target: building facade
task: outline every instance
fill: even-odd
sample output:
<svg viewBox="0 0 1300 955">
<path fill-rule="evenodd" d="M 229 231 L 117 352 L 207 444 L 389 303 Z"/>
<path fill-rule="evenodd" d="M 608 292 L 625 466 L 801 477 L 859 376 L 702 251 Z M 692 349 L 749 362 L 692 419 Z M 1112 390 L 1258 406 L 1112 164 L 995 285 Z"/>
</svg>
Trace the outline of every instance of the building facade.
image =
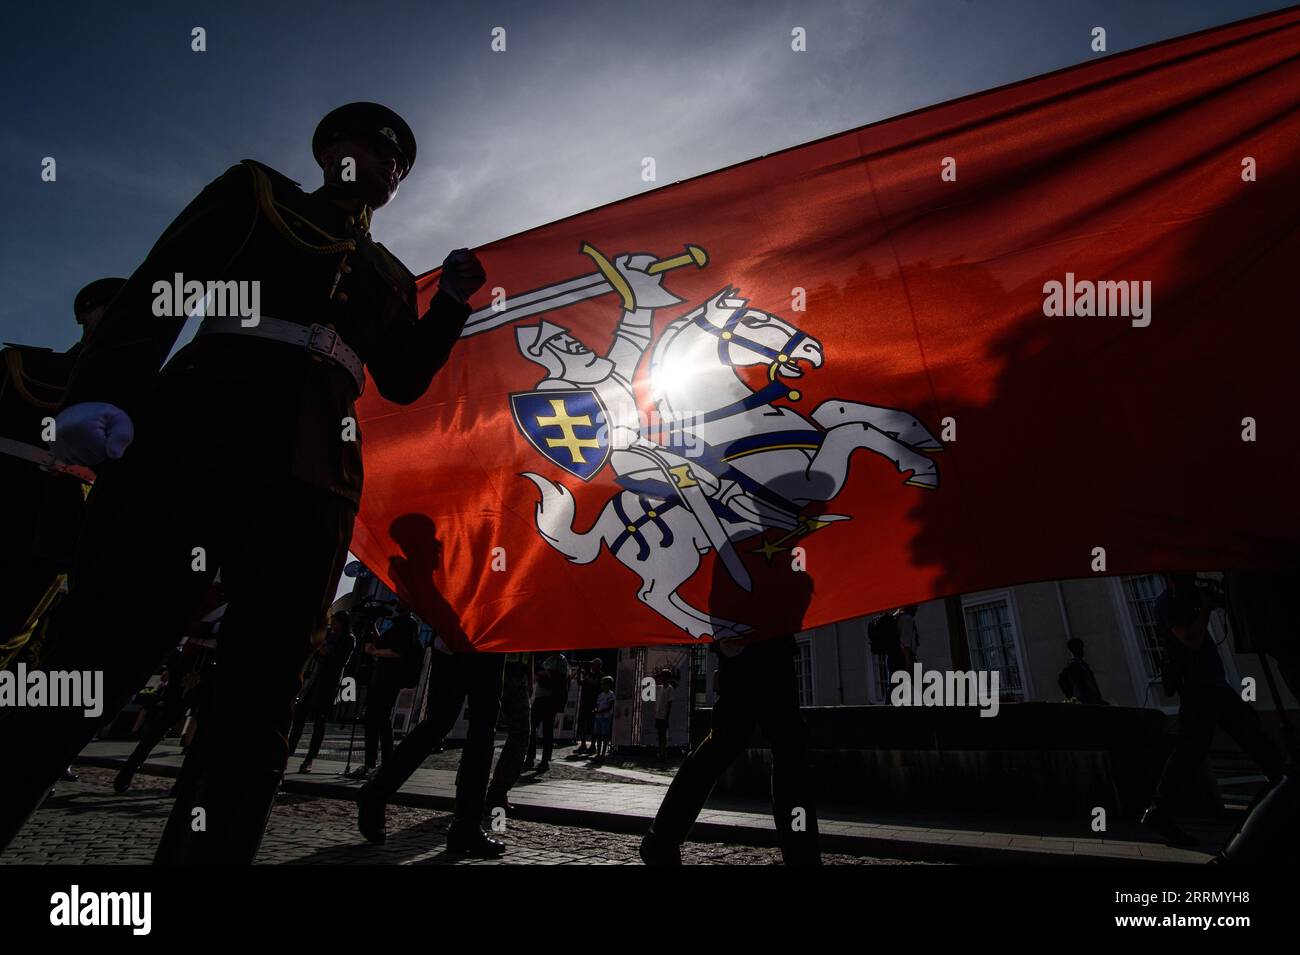
<svg viewBox="0 0 1300 955">
<path fill-rule="evenodd" d="M 1002 703 L 1064 700 L 1056 678 L 1070 658 L 1067 640 L 1080 638 L 1104 699 L 1112 705 L 1178 712 L 1178 698 L 1162 692 L 1160 674 L 1161 649 L 1154 625 L 1154 605 L 1165 584 L 1162 575 L 1151 574 L 1052 581 L 1000 588 L 920 604 L 916 616 L 917 658 L 925 670 L 997 670 Z M 669 733 L 670 746 L 683 747 L 689 744 L 692 713 L 714 704 L 717 657 L 706 644 L 620 649 L 611 673 L 616 681 L 614 745 L 651 746 L 656 740 L 653 700 L 646 699 L 648 677 L 666 666 L 676 673 Z M 796 636 L 796 691 L 801 706 L 888 705 L 890 685 L 884 659 L 870 652 L 867 630 L 870 615 L 807 630 Z M 1235 653 L 1227 615 L 1216 610 L 1208 626 L 1231 684 L 1253 680 L 1256 705 L 1262 713 L 1276 708 L 1258 655 Z M 418 720 L 427 680 L 427 669 L 416 689 L 405 691 L 393 713 L 395 728 L 400 734 Z M 578 698 L 575 680 L 566 709 L 557 715 L 557 741 L 572 738 Z M 383 584 L 367 574 L 358 581 L 356 597 L 395 599 Z M 1298 702 L 1280 685 L 1283 707 L 1295 709 Z M 462 717 L 450 738 L 462 738 L 466 728 Z M 432 636 L 423 625 L 420 638 L 427 644 Z"/>
<path fill-rule="evenodd" d="M 1178 710 L 1177 696 L 1166 696 L 1160 686 L 1160 648 L 1154 625 L 1154 605 L 1165 584 L 1161 575 L 1135 575 L 1046 582 L 994 589 L 921 604 L 917 613 L 918 659 L 925 669 L 998 670 L 1003 702 L 1063 700 L 1056 678 L 1070 658 L 1065 642 L 1080 638 L 1104 698 L 1113 705 L 1157 708 L 1172 714 Z M 802 706 L 886 704 L 889 690 L 883 659 L 870 653 L 867 638 L 867 616 L 817 628 L 798 635 L 797 688 Z M 1275 704 L 1257 655 L 1235 653 L 1225 613 L 1216 610 L 1208 626 L 1231 684 L 1252 678 L 1258 707 L 1272 709 Z M 1295 709 L 1297 701 L 1281 687 L 1283 706 Z"/>
</svg>

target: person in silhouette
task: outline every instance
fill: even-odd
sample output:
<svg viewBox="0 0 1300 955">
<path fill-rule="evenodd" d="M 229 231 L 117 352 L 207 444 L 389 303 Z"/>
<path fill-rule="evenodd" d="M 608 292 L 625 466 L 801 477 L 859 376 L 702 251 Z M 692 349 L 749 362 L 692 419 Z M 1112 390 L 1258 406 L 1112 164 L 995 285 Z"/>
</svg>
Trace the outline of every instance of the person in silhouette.
<svg viewBox="0 0 1300 955">
<path fill-rule="evenodd" d="M 750 633 L 714 642 L 712 649 L 718 654 L 717 690 L 709 736 L 684 760 L 640 846 L 641 858 L 648 865 L 680 865 L 680 849 L 718 779 L 751 742 L 755 728 L 761 727 L 772 755 L 772 809 L 783 860 L 790 865 L 820 865 L 817 818 L 808 762 L 807 729 L 800 714 L 796 688 L 796 637 L 813 594 L 813 581 L 800 562 L 778 553 L 770 560 L 751 550 L 744 561 L 752 579 L 752 591 L 740 592 L 720 560 L 715 562 L 710 602 L 713 617 L 754 622 Z"/>
<path fill-rule="evenodd" d="M 299 773 L 309 773 L 322 745 L 327 719 L 333 707 L 342 675 L 355 648 L 355 638 L 351 630 L 351 617 L 345 610 L 333 615 L 327 626 L 325 640 L 317 650 L 314 670 L 298 701 L 289 740 L 290 755 L 296 751 L 307 722 L 313 721 L 313 730 L 306 755 L 299 769 Z"/>
<path fill-rule="evenodd" d="M 1142 817 L 1142 824 L 1175 846 L 1192 847 L 1198 841 L 1176 824 L 1171 813 L 1178 793 L 1188 785 L 1192 773 L 1208 754 L 1216 726 L 1221 726 L 1264 771 L 1271 782 L 1280 777 L 1283 761 L 1277 746 L 1264 734 L 1259 716 L 1228 683 L 1217 647 L 1207 628 L 1211 612 L 1223 604 L 1213 590 L 1199 586 L 1195 574 L 1179 573 L 1167 575 L 1167 585 L 1155 604 L 1156 629 L 1166 652 L 1165 687 L 1176 690 L 1180 698 L 1177 743 L 1166 764 L 1151 803 Z"/>
<path fill-rule="evenodd" d="M 1067 699 L 1090 705 L 1108 705 L 1102 694 L 1094 673 L 1084 659 L 1085 648 L 1084 641 L 1076 637 L 1067 640 L 1067 647 L 1072 657 L 1058 676 L 1058 685 Z"/>
</svg>

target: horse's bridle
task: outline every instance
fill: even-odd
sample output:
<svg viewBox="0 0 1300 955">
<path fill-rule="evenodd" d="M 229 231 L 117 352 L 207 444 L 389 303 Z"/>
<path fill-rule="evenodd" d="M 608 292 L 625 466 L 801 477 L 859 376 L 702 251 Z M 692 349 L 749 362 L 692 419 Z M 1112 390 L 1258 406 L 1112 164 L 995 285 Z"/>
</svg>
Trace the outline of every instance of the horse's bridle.
<svg viewBox="0 0 1300 955">
<path fill-rule="evenodd" d="M 801 397 L 800 392 L 787 386 L 776 378 L 780 367 L 790 361 L 792 354 L 808 336 L 798 329 L 785 344 L 785 351 L 778 351 L 736 332 L 747 309 L 748 299 L 742 299 L 742 305 L 733 311 L 723 328 L 719 329 L 707 320 L 704 308 L 692 319 L 693 323 L 718 339 L 718 358 L 725 367 L 737 367 L 728 354 L 729 347 L 734 344 L 747 348 L 768 359 L 768 383 L 762 388 L 735 402 L 692 419 L 691 425 L 711 423 L 783 399 L 798 401 Z M 718 476 L 734 481 L 745 491 L 775 508 L 796 517 L 801 516 L 801 508 L 798 504 L 771 490 L 726 462 L 725 450 L 717 453 Z M 824 433 L 813 424 L 808 434 L 815 435 L 818 446 Z M 660 438 L 660 444 L 673 448 L 673 440 Z M 728 509 L 728 520 L 742 520 Z M 624 486 L 633 489 L 623 478 L 619 479 Z M 649 550 L 642 545 L 647 557 Z"/>
<path fill-rule="evenodd" d="M 717 347 L 719 360 L 727 367 L 737 367 L 728 354 L 731 345 L 738 344 L 768 359 L 769 364 L 768 373 L 769 380 L 775 381 L 779 366 L 788 362 L 792 354 L 808 336 L 798 329 L 785 344 L 786 351 L 778 351 L 736 332 L 747 310 L 748 299 L 741 299 L 742 305 L 732 311 L 724 327 L 719 329 L 707 320 L 707 309 L 702 309 L 694 320 L 695 324 L 718 339 Z"/>
<path fill-rule="evenodd" d="M 802 330 L 796 330 L 785 345 L 785 351 L 779 351 L 736 332 L 747 309 L 748 299 L 742 299 L 742 305 L 734 310 L 721 330 L 707 320 L 707 310 L 702 308 L 693 320 L 697 326 L 716 337 L 718 341 L 717 349 L 720 362 L 727 367 L 738 367 L 729 357 L 729 349 L 733 344 L 742 346 L 768 359 L 768 384 L 740 401 L 705 414 L 700 423 L 718 420 L 784 398 L 794 401 L 800 400 L 800 392 L 778 381 L 779 368 L 790 361 L 793 353 L 808 336 Z"/>
</svg>

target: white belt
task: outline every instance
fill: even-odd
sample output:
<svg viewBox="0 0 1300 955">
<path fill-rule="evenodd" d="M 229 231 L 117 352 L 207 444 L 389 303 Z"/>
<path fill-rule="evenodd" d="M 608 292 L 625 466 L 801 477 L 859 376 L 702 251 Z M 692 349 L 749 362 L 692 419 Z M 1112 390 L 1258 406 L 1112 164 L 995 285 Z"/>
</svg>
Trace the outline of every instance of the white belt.
<svg viewBox="0 0 1300 955">
<path fill-rule="evenodd" d="M 349 373 L 357 387 L 358 395 L 364 390 L 365 377 L 362 361 L 335 330 L 320 324 L 306 325 L 262 316 L 255 326 L 244 326 L 235 318 L 208 317 L 200 324 L 195 337 L 210 335 L 239 335 L 266 339 L 305 348 L 309 352 L 317 354 L 339 366 Z"/>
</svg>

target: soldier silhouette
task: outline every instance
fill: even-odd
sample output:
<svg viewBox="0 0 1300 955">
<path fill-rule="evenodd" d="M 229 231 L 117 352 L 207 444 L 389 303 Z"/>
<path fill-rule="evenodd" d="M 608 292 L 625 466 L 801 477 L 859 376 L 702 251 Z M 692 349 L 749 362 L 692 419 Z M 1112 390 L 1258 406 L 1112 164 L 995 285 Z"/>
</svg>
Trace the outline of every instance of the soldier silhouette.
<svg viewBox="0 0 1300 955">
<path fill-rule="evenodd" d="M 442 547 L 433 522 L 425 515 L 405 514 L 390 524 L 390 534 L 402 553 L 389 559 L 391 579 L 409 591 L 420 594 L 432 614 L 430 619 L 438 634 L 433 643 L 424 718 L 412 729 L 357 794 L 357 825 L 365 839 L 380 845 L 386 840 L 386 807 L 391 798 L 451 731 L 463 707 L 468 703 L 469 733 L 462 750 L 456 788 L 455 819 L 448 833 L 447 845 L 449 853 L 479 857 L 500 856 L 505 850 L 504 844 L 487 836 L 481 826 L 492 764 L 497 719 L 501 704 L 506 655 L 468 651 L 469 643 L 454 611 L 433 585 L 433 574 L 441 562 Z M 517 777 L 520 757 L 516 743 L 510 761 L 516 765 L 510 783 Z"/>
<path fill-rule="evenodd" d="M 201 733 L 156 859 L 168 862 L 251 862 L 257 851 L 285 763 L 294 698 L 346 554 L 363 483 L 360 444 L 355 438 L 355 403 L 368 371 L 381 396 L 403 405 L 417 400 L 446 361 L 471 310 L 466 300 L 485 282 L 484 270 L 469 250 L 455 250 L 444 262 L 440 288 L 421 318 L 412 273 L 370 236 L 371 214 L 392 199 L 416 156 L 416 138 L 398 114 L 374 103 L 352 103 L 325 116 L 311 141 L 325 184 L 311 194 L 271 168 L 246 159 L 213 181 L 172 223 L 108 308 L 94 337 L 80 357 L 58 416 L 55 452 L 66 460 L 99 469 L 66 600 L 52 621 L 48 668 L 103 671 L 105 716 L 109 718 L 160 661 L 219 569 L 230 600 L 222 631 L 222 674 L 212 697 L 212 733 Z M 0 755 L 7 767 L 0 785 L 0 848 L 8 844 L 97 726 L 78 711 L 23 708 L 0 723 Z M 203 283 L 248 283 L 263 312 L 255 317 L 208 315 L 193 340 L 159 371 L 186 318 L 156 312 L 178 275 Z M 148 581 L 151 604 L 132 619 L 129 632 L 105 634 L 103 625 L 142 581 Z"/>
<path fill-rule="evenodd" d="M 751 741 L 755 729 L 760 727 L 770 750 L 772 762 L 772 806 L 779 844 L 786 865 L 820 865 L 816 808 L 808 764 L 807 729 L 800 714 L 796 688 L 796 638 L 814 593 L 814 581 L 785 548 L 770 558 L 764 550 L 748 548 L 741 552 L 754 586 L 751 594 L 740 589 L 718 560 L 714 565 L 709 604 L 711 615 L 747 623 L 754 628 L 743 636 L 716 640 L 711 647 L 718 653 L 717 690 L 709 736 L 688 756 L 674 778 L 641 845 L 641 858 L 649 865 L 680 865 L 680 849 L 717 781 Z"/>
<path fill-rule="evenodd" d="M 87 285 L 75 296 L 73 310 L 77 322 L 82 326 L 82 339 L 64 352 L 10 343 L 0 353 L 0 437 L 15 446 L 0 445 L 0 481 L 6 489 L 3 544 L 0 548 L 0 578 L 5 581 L 0 607 L 0 669 L 13 662 L 28 645 L 46 608 L 55 596 L 69 568 L 82 516 L 84 494 L 77 478 L 43 469 L 37 463 L 15 456 L 11 451 L 45 452 L 44 420 L 56 413 L 73 366 L 102 317 L 108 303 L 120 290 L 126 279 L 104 277 Z"/>
</svg>

